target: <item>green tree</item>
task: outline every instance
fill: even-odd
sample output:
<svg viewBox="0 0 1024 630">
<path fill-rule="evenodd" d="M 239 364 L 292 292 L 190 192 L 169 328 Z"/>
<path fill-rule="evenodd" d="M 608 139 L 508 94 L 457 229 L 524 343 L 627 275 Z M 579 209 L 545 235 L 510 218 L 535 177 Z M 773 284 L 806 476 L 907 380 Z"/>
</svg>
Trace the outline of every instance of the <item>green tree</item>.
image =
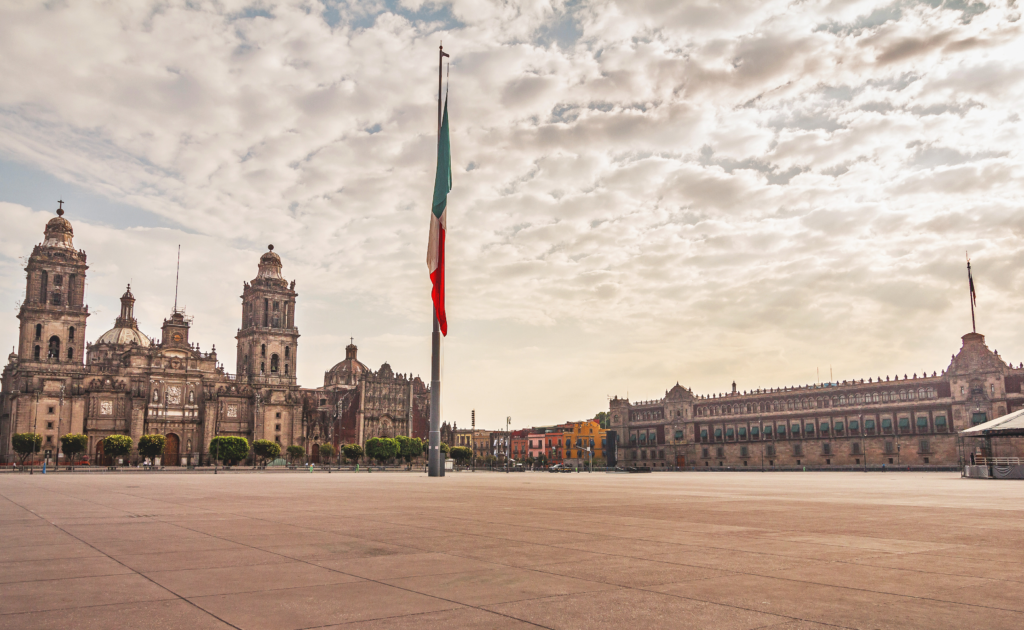
<svg viewBox="0 0 1024 630">
<path fill-rule="evenodd" d="M 140 437 L 138 444 L 138 451 L 140 456 L 144 458 L 150 458 L 155 464 L 155 458 L 162 455 L 166 442 L 166 436 L 158 434 L 148 434 Z"/>
<path fill-rule="evenodd" d="M 451 447 L 450 451 L 450 455 L 455 461 L 461 465 L 465 465 L 472 457 L 474 452 L 469 447 L 457 446 L 455 447 Z"/>
<path fill-rule="evenodd" d="M 548 462 L 547 456 L 541 452 L 535 460 L 538 466 L 542 467 L 546 467 Z"/>
<path fill-rule="evenodd" d="M 609 418 L 607 412 L 602 411 L 597 413 L 593 419 L 598 420 L 600 428 L 605 429 L 609 429 Z"/>
<path fill-rule="evenodd" d="M 12 447 L 16 453 L 20 456 L 21 464 L 24 465 L 26 459 L 31 455 L 38 452 L 42 442 L 42 436 L 38 434 L 29 432 L 30 433 L 20 433 L 12 435 Z"/>
<path fill-rule="evenodd" d="M 262 466 L 280 456 L 281 450 L 280 444 L 274 441 L 262 439 L 254 441 L 253 446 L 253 453 L 259 460 Z"/>
<path fill-rule="evenodd" d="M 402 458 L 405 459 L 406 463 L 410 463 L 412 459 L 422 454 L 423 450 L 423 446 L 422 441 L 416 438 L 410 438 L 403 436 L 396 438 L 399 443 L 399 453 Z"/>
<path fill-rule="evenodd" d="M 291 445 L 286 449 L 286 453 L 288 458 L 293 464 L 297 461 L 302 459 L 305 454 L 305 450 L 302 446 L 298 445 Z"/>
<path fill-rule="evenodd" d="M 440 451 L 446 455 L 447 456 L 451 455 L 450 454 L 451 447 L 446 443 L 441 442 L 440 447 Z"/>
<path fill-rule="evenodd" d="M 336 451 L 332 444 L 328 443 L 324 443 L 319 446 L 321 461 L 326 461 L 329 465 L 332 461 Z"/>
<path fill-rule="evenodd" d="M 118 434 L 113 434 L 103 439 L 103 451 L 105 455 L 110 457 L 115 460 L 119 458 L 127 458 L 131 453 L 133 445 L 133 441 L 130 436 Z"/>
<path fill-rule="evenodd" d="M 88 437 L 82 434 L 65 434 L 60 437 L 63 452 L 66 458 L 67 465 L 73 465 L 75 457 L 86 451 L 88 446 Z"/>
<path fill-rule="evenodd" d="M 234 465 L 241 461 L 247 456 L 249 449 L 248 441 L 244 438 L 236 436 L 218 436 L 211 439 L 209 447 L 209 452 L 214 459 L 221 461 L 224 465 L 229 466 Z"/>
<path fill-rule="evenodd" d="M 342 451 L 346 459 L 354 463 L 358 463 L 359 459 L 363 456 L 364 452 L 362 447 L 357 444 L 347 444 L 342 447 Z"/>
<path fill-rule="evenodd" d="M 389 460 L 393 459 L 399 455 L 399 445 L 397 440 L 390 438 L 375 438 L 367 440 L 365 449 L 366 455 L 382 464 Z"/>
</svg>

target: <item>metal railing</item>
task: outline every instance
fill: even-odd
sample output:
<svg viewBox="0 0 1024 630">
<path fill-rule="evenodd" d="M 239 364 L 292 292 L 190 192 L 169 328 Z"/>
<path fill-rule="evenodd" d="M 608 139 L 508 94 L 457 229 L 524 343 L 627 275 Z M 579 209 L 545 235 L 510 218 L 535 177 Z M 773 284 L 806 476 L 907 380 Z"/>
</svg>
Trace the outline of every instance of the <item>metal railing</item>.
<svg viewBox="0 0 1024 630">
<path fill-rule="evenodd" d="M 1020 465 L 1020 458 L 1016 457 L 992 457 L 988 458 L 984 457 L 976 457 L 975 460 L 976 465 L 985 466 L 985 465 L 1006 466 L 1015 466 Z"/>
</svg>

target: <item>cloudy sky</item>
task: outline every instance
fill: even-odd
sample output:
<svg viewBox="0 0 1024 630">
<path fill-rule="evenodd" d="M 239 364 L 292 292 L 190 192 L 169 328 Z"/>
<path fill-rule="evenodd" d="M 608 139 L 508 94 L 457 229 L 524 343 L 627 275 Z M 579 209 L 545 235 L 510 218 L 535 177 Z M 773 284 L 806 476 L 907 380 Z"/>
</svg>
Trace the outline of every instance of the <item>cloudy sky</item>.
<svg viewBox="0 0 1024 630">
<path fill-rule="evenodd" d="M 89 253 L 90 340 L 111 327 L 125 283 L 131 280 L 142 330 L 154 337 L 173 304 L 175 251 L 182 250 L 180 301 L 194 317 L 193 340 L 216 347 L 232 372 L 242 282 L 255 276 L 257 257 L 273 242 L 299 292 L 300 384 L 317 386 L 353 336 L 365 363 L 429 377 L 430 306 L 425 254 L 434 165 L 438 42 L 452 53 L 449 80 L 455 186 L 449 200 L 449 336 L 445 343 L 444 419 L 468 426 L 471 408 L 484 427 L 575 421 L 607 407 L 607 397 L 654 398 L 678 381 L 700 393 L 799 384 L 840 379 L 942 370 L 970 327 L 964 255 L 970 250 L 978 284 L 978 328 L 1008 361 L 1024 361 L 1023 160 L 1024 51 L 1020 0 L 624 1 L 268 1 L 15 2 L 0 4 L 0 242 L 0 345 L 14 346 L 26 258 L 62 197 L 79 246 Z"/>
</svg>

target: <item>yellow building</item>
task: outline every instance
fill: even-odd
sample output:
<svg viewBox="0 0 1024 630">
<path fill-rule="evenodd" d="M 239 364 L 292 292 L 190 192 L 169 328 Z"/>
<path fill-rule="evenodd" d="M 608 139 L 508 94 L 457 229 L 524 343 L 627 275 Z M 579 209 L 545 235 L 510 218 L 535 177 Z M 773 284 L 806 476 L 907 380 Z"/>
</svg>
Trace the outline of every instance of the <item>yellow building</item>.
<svg viewBox="0 0 1024 630">
<path fill-rule="evenodd" d="M 588 464 L 590 460 L 586 448 L 590 448 L 593 452 L 593 461 L 604 460 L 604 453 L 608 430 L 600 428 L 600 424 L 596 419 L 579 422 L 569 422 L 562 426 L 565 449 L 564 464 L 571 466 Z"/>
</svg>

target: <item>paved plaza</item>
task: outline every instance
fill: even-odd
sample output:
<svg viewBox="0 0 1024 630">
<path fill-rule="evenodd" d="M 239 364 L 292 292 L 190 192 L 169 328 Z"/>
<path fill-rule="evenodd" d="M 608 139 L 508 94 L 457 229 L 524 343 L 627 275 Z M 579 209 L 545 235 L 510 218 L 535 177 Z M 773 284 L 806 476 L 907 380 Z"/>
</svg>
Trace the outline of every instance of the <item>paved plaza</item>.
<svg viewBox="0 0 1024 630">
<path fill-rule="evenodd" d="M 807 630 L 818 628 L 1024 628 L 1024 482 L 961 479 L 957 473 L 683 473 L 637 474 L 459 473 L 435 480 L 418 473 L 281 473 L 179 474 L 128 472 L 0 476 L 0 628 L 148 629 L 185 628 L 299 629 L 304 628 L 558 628 L 642 630 L 672 628 Z"/>
</svg>

